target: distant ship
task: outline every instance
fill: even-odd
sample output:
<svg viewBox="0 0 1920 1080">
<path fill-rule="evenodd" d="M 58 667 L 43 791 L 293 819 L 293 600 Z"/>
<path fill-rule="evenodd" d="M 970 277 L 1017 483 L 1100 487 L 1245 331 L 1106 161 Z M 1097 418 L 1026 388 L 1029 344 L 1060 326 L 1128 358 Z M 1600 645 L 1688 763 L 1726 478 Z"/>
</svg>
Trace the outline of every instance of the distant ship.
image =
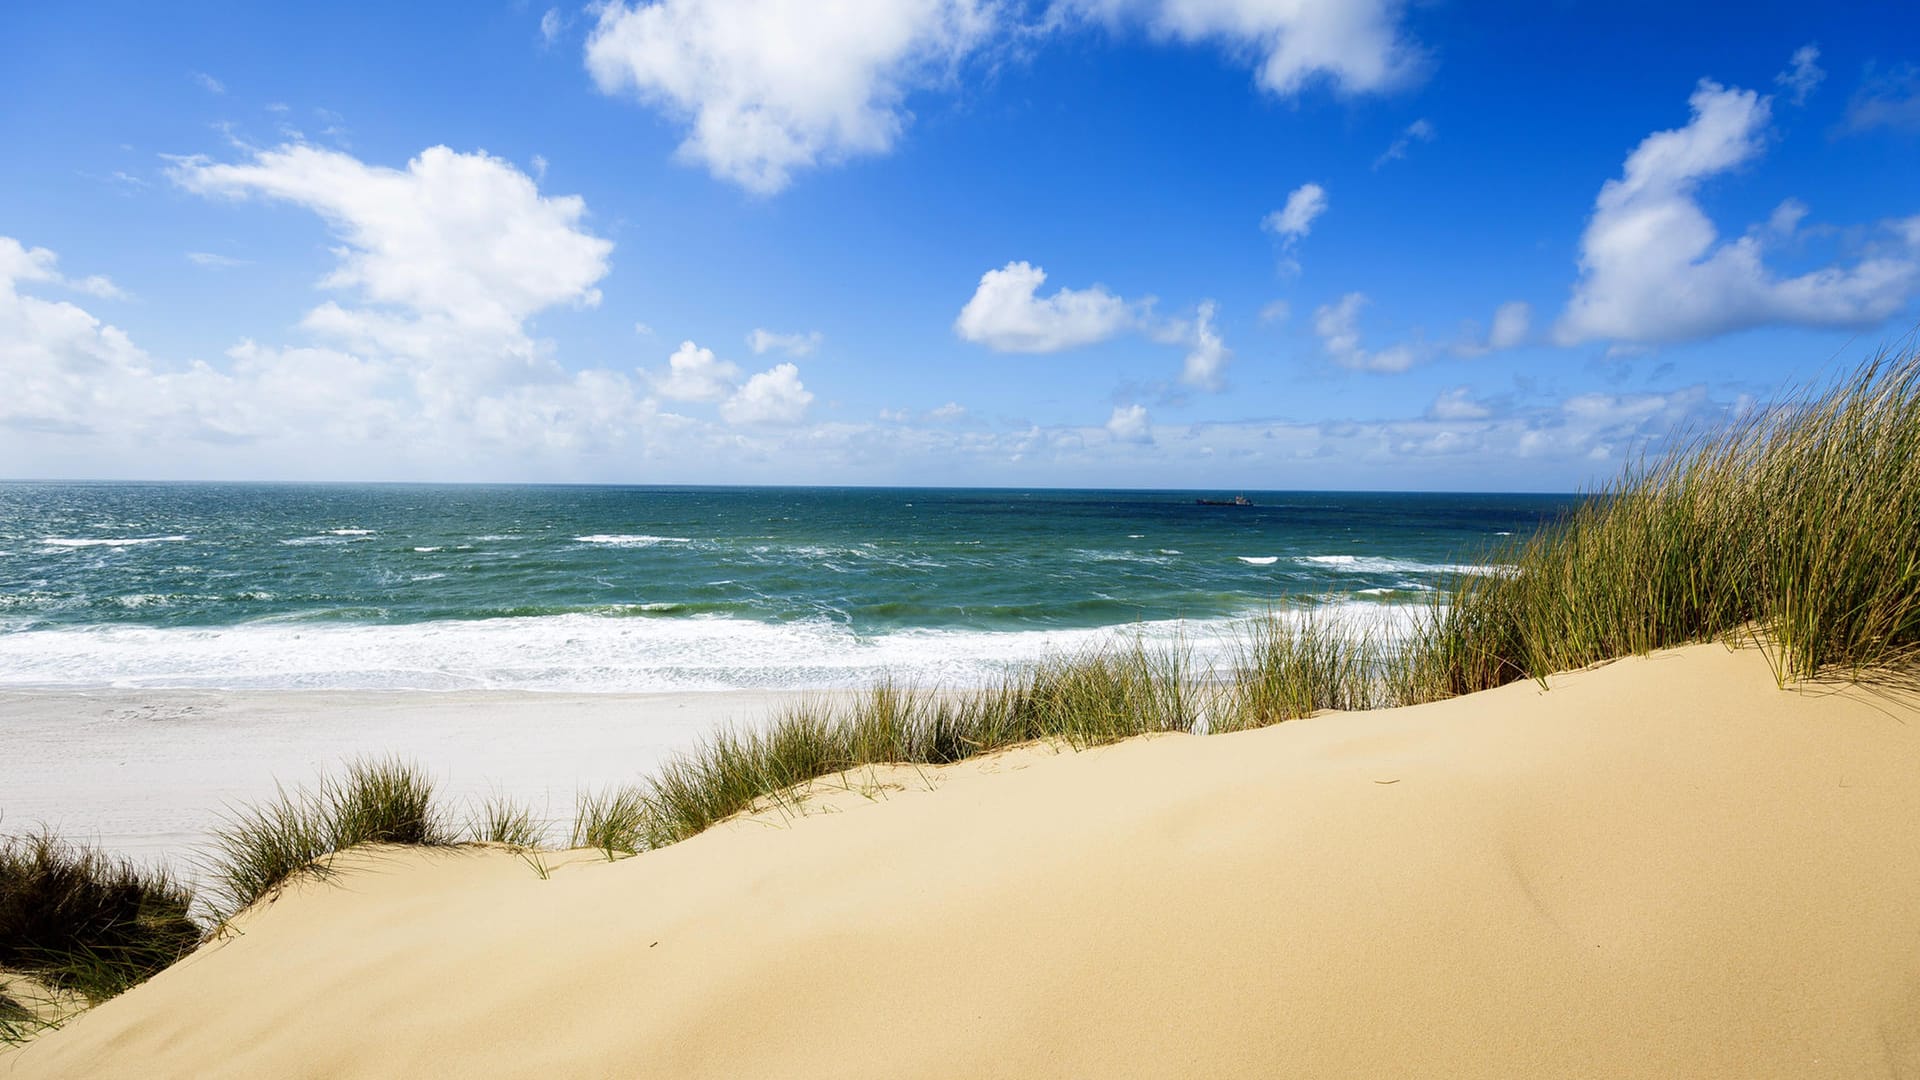
<svg viewBox="0 0 1920 1080">
<path fill-rule="evenodd" d="M 1197 505 L 1210 506 L 1225 506 L 1248 507 L 1256 505 L 1242 494 L 1230 500 L 1221 500 L 1201 498 L 1195 500 Z"/>
</svg>

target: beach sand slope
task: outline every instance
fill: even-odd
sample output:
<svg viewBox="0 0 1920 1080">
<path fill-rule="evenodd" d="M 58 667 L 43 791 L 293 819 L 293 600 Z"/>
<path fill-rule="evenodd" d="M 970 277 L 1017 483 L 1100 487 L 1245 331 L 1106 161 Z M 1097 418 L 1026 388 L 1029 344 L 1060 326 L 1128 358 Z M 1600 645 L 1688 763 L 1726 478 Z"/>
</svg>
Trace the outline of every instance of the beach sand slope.
<svg viewBox="0 0 1920 1080">
<path fill-rule="evenodd" d="M 767 812 L 660 851 L 609 863 L 585 852 L 548 856 L 548 877 L 502 850 L 352 852 L 331 881 L 302 883 L 239 919 L 235 932 L 142 986 L 0 1060 L 8 1077 L 632 1076 L 636 1077 L 1343 1076 L 1863 1077 L 1920 1074 L 1920 713 L 1912 696 L 1850 688 L 1777 689 L 1763 655 L 1709 644 L 1661 654 L 1413 709 L 1323 716 L 1227 737 L 1154 737 L 1080 753 L 1033 747 L 937 770 L 883 769 L 818 784 L 803 813 Z"/>
</svg>

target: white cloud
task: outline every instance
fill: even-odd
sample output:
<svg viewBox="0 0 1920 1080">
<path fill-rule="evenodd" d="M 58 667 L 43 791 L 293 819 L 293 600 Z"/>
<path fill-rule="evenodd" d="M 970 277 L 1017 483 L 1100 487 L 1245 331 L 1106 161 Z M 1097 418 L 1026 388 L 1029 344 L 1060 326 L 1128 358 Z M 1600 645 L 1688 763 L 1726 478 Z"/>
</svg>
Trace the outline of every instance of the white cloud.
<svg viewBox="0 0 1920 1080">
<path fill-rule="evenodd" d="M 186 258 L 195 265 L 211 268 L 230 268 L 247 265 L 249 261 L 215 253 L 193 251 L 186 253 Z"/>
<path fill-rule="evenodd" d="M 643 321 L 636 321 L 633 328 L 636 334 L 642 336 L 653 336 L 655 333 L 654 327 Z"/>
<path fill-rule="evenodd" d="M 1136 325 L 1138 319 L 1132 305 L 1098 285 L 1082 290 L 1062 288 L 1042 299 L 1035 295 L 1048 276 L 1042 269 L 1021 260 L 983 274 L 973 297 L 965 304 L 953 327 L 961 338 L 1001 352 L 1050 353 L 1105 341 Z"/>
<path fill-rule="evenodd" d="M 818 330 L 805 333 L 779 333 L 756 327 L 747 337 L 747 344 L 756 355 L 762 355 L 771 350 L 777 350 L 791 357 L 805 357 L 814 353 L 825 338 Z"/>
<path fill-rule="evenodd" d="M 721 406 L 721 415 L 728 423 L 738 425 L 789 425 L 799 423 L 815 396 L 801 384 L 797 367 L 791 363 L 782 363 L 767 371 L 756 374 Z"/>
<path fill-rule="evenodd" d="M 1291 192 L 1282 208 L 1267 215 L 1262 222 L 1263 228 L 1278 235 L 1286 242 L 1296 241 L 1309 233 L 1313 223 L 1327 208 L 1326 190 L 1319 184 L 1308 182 Z"/>
<path fill-rule="evenodd" d="M 1525 340 L 1531 323 L 1531 306 L 1521 301 L 1512 301 L 1501 305 L 1495 312 L 1488 339 L 1488 347 L 1493 350 L 1503 350 L 1517 346 Z"/>
<path fill-rule="evenodd" d="M 1818 66 L 1819 48 L 1809 43 L 1795 51 L 1790 60 L 1790 67 L 1776 75 L 1774 81 L 1790 93 L 1790 100 L 1795 106 L 1803 105 L 1809 95 L 1825 77 L 1826 72 Z"/>
<path fill-rule="evenodd" d="M 1897 313 L 1920 280 L 1920 267 L 1912 257 L 1875 256 L 1848 268 L 1828 267 L 1793 278 L 1778 279 L 1764 266 L 1761 239 L 1751 233 L 1723 244 L 1694 196 L 1699 183 L 1758 157 L 1769 118 L 1769 98 L 1703 80 L 1690 98 L 1692 117 L 1686 127 L 1651 134 L 1628 156 L 1622 177 L 1604 184 L 1581 243 L 1581 274 L 1554 334 L 1562 345 L 1600 339 L 1642 344 L 1694 340 L 1767 324 L 1845 327 L 1867 327 Z"/>
<path fill-rule="evenodd" d="M 661 397 L 677 401 L 702 402 L 718 402 L 735 392 L 735 384 L 741 370 L 732 363 L 719 360 L 711 349 L 701 348 L 691 341 L 684 341 L 670 357 L 667 374 L 650 376 L 652 388 Z"/>
<path fill-rule="evenodd" d="M 566 21 L 558 8 L 549 8 L 543 14 L 539 22 L 539 30 L 544 44 L 550 47 L 558 41 L 566 26 Z"/>
<path fill-rule="evenodd" d="M 1768 231 L 1783 237 L 1790 237 L 1797 231 L 1800 224 L 1810 212 L 1808 205 L 1799 199 L 1790 197 L 1782 201 L 1769 216 L 1767 227 Z"/>
<path fill-rule="evenodd" d="M 1112 23 L 1143 21 L 1155 35 L 1188 43 L 1217 42 L 1236 54 L 1251 53 L 1260 57 L 1257 81 L 1264 89 L 1282 96 L 1296 95 L 1316 80 L 1324 80 L 1341 92 L 1351 94 L 1392 90 L 1407 84 L 1420 74 L 1425 56 L 1419 46 L 1405 37 L 1399 24 L 1404 5 L 1400 0 L 1063 0 L 1060 7 Z"/>
<path fill-rule="evenodd" d="M 1368 302 L 1364 294 L 1351 291 L 1334 304 L 1321 306 L 1315 311 L 1314 328 L 1328 357 L 1341 366 L 1349 369 L 1391 373 L 1405 371 L 1417 361 L 1417 354 L 1409 346 L 1397 345 L 1374 353 L 1362 347 L 1358 324 L 1359 314 Z"/>
<path fill-rule="evenodd" d="M 954 401 L 950 401 L 927 412 L 927 419 L 937 422 L 949 422 L 965 417 L 968 411 L 965 407 Z"/>
<path fill-rule="evenodd" d="M 1462 386 L 1445 391 L 1438 395 L 1426 412 L 1428 419 L 1448 421 L 1483 419 L 1491 415 L 1491 410 L 1484 405 L 1472 399 L 1469 388 Z"/>
<path fill-rule="evenodd" d="M 1430 142 L 1435 138 L 1437 133 L 1430 121 L 1423 118 L 1416 120 L 1401 132 L 1389 146 L 1373 163 L 1373 168 L 1377 170 L 1388 162 L 1405 158 L 1413 142 Z"/>
<path fill-rule="evenodd" d="M 212 94 L 223 95 L 227 92 L 224 84 L 219 80 L 208 74 L 201 72 L 192 72 L 189 77 L 203 89 Z"/>
<path fill-rule="evenodd" d="M 1185 359 L 1181 378 L 1183 382 L 1210 391 L 1219 391 L 1223 385 L 1223 370 L 1233 354 L 1211 325 L 1217 307 L 1210 299 L 1199 306 L 1193 328 L 1192 347 Z"/>
<path fill-rule="evenodd" d="M 1116 406 L 1106 424 L 1106 430 L 1114 440 L 1129 443 L 1152 443 L 1152 436 L 1148 411 L 1138 403 L 1126 406 Z"/>
<path fill-rule="evenodd" d="M 681 157 L 704 164 L 714 175 L 764 195 L 783 189 L 794 171 L 890 150 L 908 120 L 903 102 L 910 90 L 936 81 L 991 34 L 1000 8 L 986 0 L 848 0 L 825 8 L 808 0 L 666 0 L 634 6 L 615 0 L 602 6 L 586 47 L 586 67 L 605 94 L 630 93 L 687 124 L 689 131 L 679 150 Z"/>
<path fill-rule="evenodd" d="M 1291 316 L 1291 306 L 1285 299 L 1276 299 L 1266 304 L 1260 309 L 1259 318 L 1264 323 L 1283 323 Z"/>
<path fill-rule="evenodd" d="M 126 294 L 104 275 L 91 275 L 81 278 L 70 278 L 58 272 L 56 254 L 45 248 L 28 249 L 11 237 L 0 237 L 0 281 L 45 283 L 105 299 L 124 299 Z"/>
<path fill-rule="evenodd" d="M 404 309 L 416 318 L 494 334 L 518 334 L 524 318 L 560 302 L 592 307 L 601 299 L 595 285 L 606 273 L 612 244 L 581 229 L 586 204 L 577 196 L 542 196 L 535 182 L 509 162 L 482 152 L 460 154 L 444 146 L 429 147 L 401 169 L 366 164 L 345 153 L 300 144 L 256 153 L 250 162 L 226 165 L 196 158 L 179 161 L 170 173 L 182 187 L 201 194 L 240 197 L 257 195 L 301 205 L 326 219 L 343 242 L 337 267 L 322 282 L 328 288 L 356 291 L 370 303 Z"/>
<path fill-rule="evenodd" d="M 1282 208 L 1271 212 L 1262 219 L 1261 228 L 1279 237 L 1281 254 L 1281 271 L 1288 273 L 1299 273 L 1300 266 L 1294 254 L 1299 242 L 1308 235 L 1315 220 L 1325 212 L 1328 202 L 1325 190 L 1320 184 L 1308 182 L 1291 192 Z"/>
</svg>

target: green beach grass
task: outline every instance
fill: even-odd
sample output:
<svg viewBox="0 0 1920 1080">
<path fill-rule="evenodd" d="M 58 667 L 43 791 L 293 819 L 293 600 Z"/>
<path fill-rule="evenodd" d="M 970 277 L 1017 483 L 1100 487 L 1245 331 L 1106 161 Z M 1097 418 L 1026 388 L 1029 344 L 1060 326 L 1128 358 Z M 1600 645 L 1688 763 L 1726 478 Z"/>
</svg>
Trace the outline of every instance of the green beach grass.
<svg viewBox="0 0 1920 1080">
<path fill-rule="evenodd" d="M 1410 632 L 1391 642 L 1360 633 L 1310 608 L 1273 612 L 1246 631 L 1232 672 L 1197 672 L 1185 652 L 1124 648 L 1054 659 L 986 690 L 935 692 L 883 683 L 859 695 L 799 703 L 759 727 L 719 730 L 639 783 L 580 796 L 569 843 L 615 858 L 677 843 L 745 811 L 795 805 L 806 782 L 878 765 L 942 765 L 1040 739 L 1082 749 L 1149 733 L 1243 731 L 1325 711 L 1424 703 L 1690 642 L 1725 640 L 1764 648 L 1781 682 L 1821 675 L 1867 678 L 1912 664 L 1920 650 L 1920 353 L 1874 359 L 1827 391 L 1794 397 L 1634 468 L 1561 519 L 1484 557 L 1503 572 L 1461 575 L 1420 614 Z M 185 913 L 193 897 L 164 872 L 151 874 L 40 835 L 0 846 L 0 968 L 33 972 L 86 994 L 122 989 L 183 954 L 201 935 Z M 451 846 L 461 835 L 420 767 L 393 760 L 359 760 L 313 789 L 283 789 L 276 800 L 235 810 L 217 835 L 207 869 L 216 917 L 226 920 L 298 874 L 326 874 L 326 856 L 363 843 Z M 545 838 L 530 811 L 498 798 L 481 805 L 464 830 L 471 839 L 537 852 Z M 112 975 L 94 975 L 94 962 L 111 963 Z"/>
</svg>

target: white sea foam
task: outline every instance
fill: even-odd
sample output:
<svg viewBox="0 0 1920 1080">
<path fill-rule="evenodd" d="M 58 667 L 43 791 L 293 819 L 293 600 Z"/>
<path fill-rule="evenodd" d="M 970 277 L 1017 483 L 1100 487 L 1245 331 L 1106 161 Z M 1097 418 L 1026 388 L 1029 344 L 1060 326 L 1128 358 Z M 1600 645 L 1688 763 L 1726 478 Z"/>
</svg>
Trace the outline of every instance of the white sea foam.
<svg viewBox="0 0 1920 1080">
<path fill-rule="evenodd" d="M 77 688 L 394 689 L 419 690 L 496 689 L 581 692 L 632 692 L 747 689 L 818 689 L 872 685 L 884 679 L 925 687 L 994 685 L 1004 674 L 1046 658 L 1139 639 L 1150 648 L 1185 648 L 1199 670 L 1231 663 L 1244 620 L 1167 620 L 1103 628 L 1011 631 L 916 629 L 863 637 L 826 620 L 773 624 L 729 617 L 631 618 L 570 614 L 397 625 L 264 620 L 219 629 L 116 625 L 0 632 L 0 686 Z M 1391 632 L 1407 617 L 1400 606 L 1355 601 L 1319 609 Z"/>
<path fill-rule="evenodd" d="M 1272 565 L 1278 561 L 1278 556 L 1238 556 L 1238 560 L 1249 565 L 1260 566 Z"/>
<path fill-rule="evenodd" d="M 1357 573 L 1384 574 L 1461 574 L 1500 575 L 1513 572 L 1514 567 L 1498 564 L 1469 564 L 1431 563 L 1386 557 L 1335 554 L 1296 557 L 1293 561 L 1305 565 L 1336 568 Z"/>
<path fill-rule="evenodd" d="M 621 547 L 647 547 L 671 543 L 691 543 L 691 538 L 648 535 L 644 534 L 595 534 L 573 538 L 576 542 Z"/>
<path fill-rule="evenodd" d="M 417 553 L 432 553 L 441 551 L 443 547 L 437 546 L 416 546 L 411 549 Z"/>
<path fill-rule="evenodd" d="M 373 534 L 373 530 L 358 528 L 337 528 L 328 531 L 328 535 L 343 536 L 367 536 Z"/>
<path fill-rule="evenodd" d="M 41 538 L 40 543 L 48 547 L 63 548 L 81 548 L 100 547 L 117 548 L 159 543 L 187 541 L 188 537 L 184 535 L 170 535 L 172 536 L 132 538 Z"/>
</svg>

